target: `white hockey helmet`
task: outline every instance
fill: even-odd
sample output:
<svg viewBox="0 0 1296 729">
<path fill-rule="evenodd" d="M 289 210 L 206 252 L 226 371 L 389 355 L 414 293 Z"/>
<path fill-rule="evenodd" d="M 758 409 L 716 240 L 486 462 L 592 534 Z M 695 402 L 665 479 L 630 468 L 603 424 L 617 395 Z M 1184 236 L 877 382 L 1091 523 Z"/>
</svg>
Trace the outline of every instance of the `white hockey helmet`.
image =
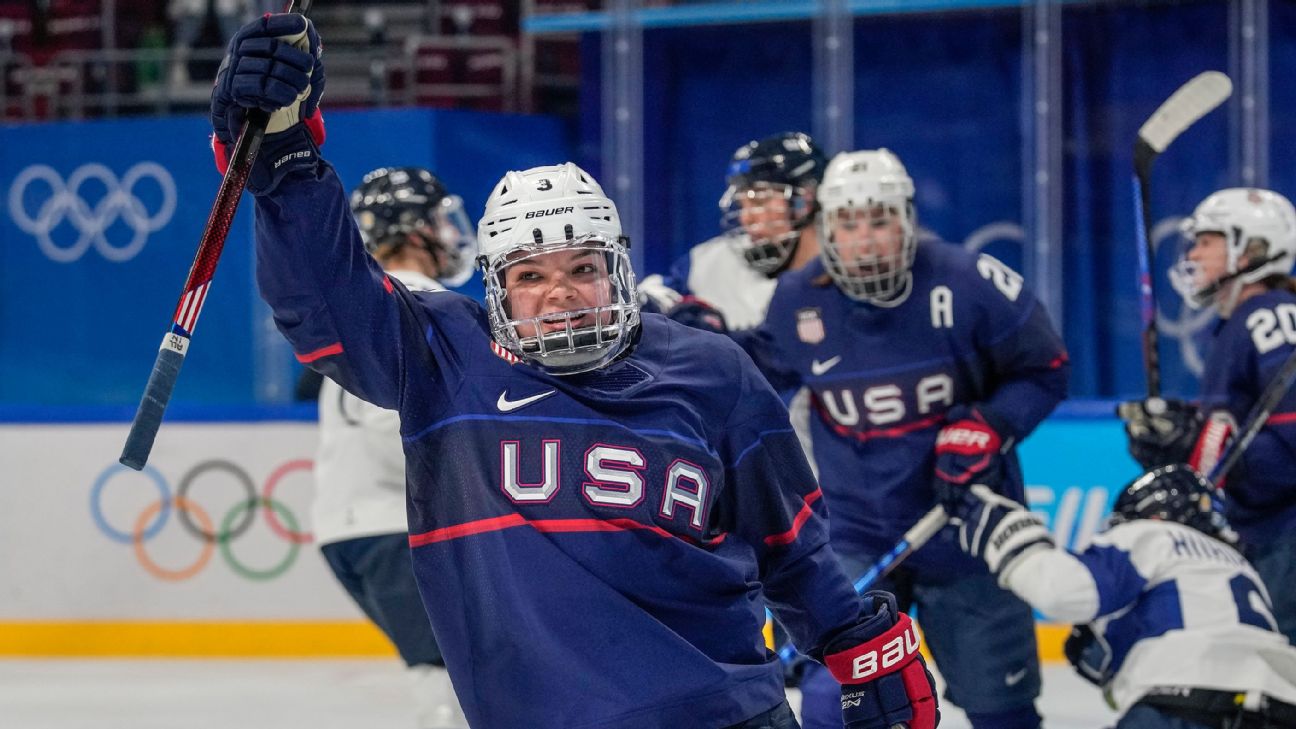
<svg viewBox="0 0 1296 729">
<path fill-rule="evenodd" d="M 820 218 L 820 256 L 828 273 L 840 289 L 851 298 L 881 305 L 891 303 L 907 286 L 917 244 L 913 181 L 896 155 L 883 149 L 839 153 L 830 161 L 818 194 L 818 201 L 823 212 Z M 893 251 L 882 253 L 848 244 L 835 235 L 839 228 L 849 229 L 878 214 L 899 223 L 902 238 Z"/>
<path fill-rule="evenodd" d="M 515 355 L 554 374 L 566 375 L 589 371 L 610 363 L 628 347 L 640 322 L 634 276 L 628 254 L 629 240 L 623 235 L 617 209 L 594 178 L 573 163 L 569 163 L 508 172 L 493 189 L 478 227 L 479 265 L 483 273 L 488 308 L 495 341 Z M 535 264 L 544 257 L 563 251 L 594 254 L 584 274 L 597 278 L 594 297 L 583 300 L 579 308 L 560 312 L 515 312 L 507 281 L 508 269 L 521 264 Z"/>
<path fill-rule="evenodd" d="M 1191 307 L 1198 308 L 1210 302 L 1211 298 L 1227 284 L 1234 281 L 1244 284 L 1257 282 L 1275 274 L 1284 275 L 1290 273 L 1296 254 L 1296 210 L 1287 198 L 1277 192 L 1253 188 L 1232 188 L 1215 192 L 1202 201 L 1182 226 L 1189 251 L 1197 235 L 1204 233 L 1218 233 L 1224 237 L 1226 244 L 1226 272 L 1214 281 L 1203 281 L 1200 266 L 1185 255 L 1171 268 L 1170 277 L 1173 286 Z M 1247 257 L 1246 264 L 1239 266 L 1242 257 Z"/>
</svg>

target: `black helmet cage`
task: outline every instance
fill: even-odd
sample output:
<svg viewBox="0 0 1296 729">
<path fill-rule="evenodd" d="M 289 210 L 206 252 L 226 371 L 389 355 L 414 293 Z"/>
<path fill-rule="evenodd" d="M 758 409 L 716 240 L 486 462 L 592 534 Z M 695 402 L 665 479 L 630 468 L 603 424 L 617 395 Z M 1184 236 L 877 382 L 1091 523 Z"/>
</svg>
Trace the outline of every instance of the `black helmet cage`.
<svg viewBox="0 0 1296 729">
<path fill-rule="evenodd" d="M 802 230 L 814 223 L 818 208 L 814 195 L 827 165 L 827 158 L 809 136 L 802 133 L 788 132 L 753 141 L 738 149 L 733 156 L 726 175 L 728 186 L 719 203 L 722 212 L 721 225 L 723 232 L 739 249 L 747 263 L 758 271 L 770 275 L 782 270 L 795 252 Z M 742 196 L 760 192 L 772 193 L 784 197 L 789 212 L 788 231 L 776 237 L 756 239 L 748 234 L 741 222 Z"/>
</svg>

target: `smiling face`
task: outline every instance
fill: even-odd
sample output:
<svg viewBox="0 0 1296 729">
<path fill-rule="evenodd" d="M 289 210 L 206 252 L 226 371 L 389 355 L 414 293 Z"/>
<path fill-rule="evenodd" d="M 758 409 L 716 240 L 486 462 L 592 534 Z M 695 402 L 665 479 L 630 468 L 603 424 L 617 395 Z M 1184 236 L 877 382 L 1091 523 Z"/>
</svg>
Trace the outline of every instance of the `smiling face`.
<svg viewBox="0 0 1296 729">
<path fill-rule="evenodd" d="M 592 311 L 598 307 L 607 307 L 612 304 L 607 259 L 601 251 L 585 248 L 572 248 L 524 256 L 506 265 L 502 273 L 509 318 L 516 322 L 517 335 L 524 339 L 537 337 L 537 325 L 543 333 L 563 331 L 569 326 L 573 329 L 593 326 L 596 314 L 603 324 L 611 322 L 611 310 Z M 575 316 L 566 315 L 573 312 L 582 312 Z"/>
</svg>

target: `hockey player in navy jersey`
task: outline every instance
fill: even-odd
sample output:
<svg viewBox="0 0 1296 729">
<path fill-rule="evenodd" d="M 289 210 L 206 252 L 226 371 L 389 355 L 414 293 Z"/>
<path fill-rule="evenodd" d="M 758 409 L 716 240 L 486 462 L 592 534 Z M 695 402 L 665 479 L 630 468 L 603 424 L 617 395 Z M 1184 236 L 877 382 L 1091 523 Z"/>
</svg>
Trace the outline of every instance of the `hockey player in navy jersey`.
<svg viewBox="0 0 1296 729">
<path fill-rule="evenodd" d="M 406 519 L 405 466 L 398 413 L 360 400 L 325 378 L 318 386 L 320 441 L 315 461 L 315 486 L 312 507 L 312 533 L 334 575 L 370 620 L 389 638 L 408 667 L 419 729 L 457 729 L 467 726 L 423 606 L 411 566 Z M 477 240 L 460 201 L 429 170 L 411 167 L 373 169 L 353 192 L 350 205 L 366 247 L 387 274 L 412 291 L 435 291 L 462 283 L 471 273 Z"/>
<path fill-rule="evenodd" d="M 1131 454 L 1146 468 L 1185 460 L 1205 474 L 1211 470 L 1224 447 L 1296 344 L 1296 281 L 1290 275 L 1296 252 L 1296 211 L 1283 195 L 1265 190 L 1241 188 L 1221 190 L 1204 199 L 1184 225 L 1190 247 L 1171 273 L 1172 282 L 1191 307 L 1215 306 L 1220 316 L 1203 374 L 1200 406 L 1173 400 L 1124 403 L 1119 411 L 1127 423 Z M 1225 514 L 1239 535 L 1241 547 L 1272 593 L 1280 631 L 1296 642 L 1296 392 L 1288 392 L 1222 485 Z"/>
<path fill-rule="evenodd" d="M 794 727 L 778 664 L 762 640 L 763 605 L 769 603 L 799 644 L 846 682 L 839 705 L 850 726 L 935 727 L 939 717 L 914 628 L 884 592 L 857 597 L 828 545 L 821 496 L 788 424 L 785 408 L 739 348 L 727 339 L 641 313 L 616 207 L 592 178 L 572 164 L 510 172 L 494 187 L 478 229 L 487 305 L 450 292 L 413 292 L 381 271 L 365 252 L 334 169 L 321 159 L 312 125 L 323 77 L 317 34 L 300 15 L 269 15 L 243 28 L 231 43 L 224 76 L 213 91 L 213 125 L 220 143 L 228 144 L 247 107 L 272 111 L 270 129 L 248 183 L 256 201 L 257 285 L 300 359 L 374 405 L 399 410 L 405 450 L 411 554 L 424 602 L 470 725 L 477 728 L 556 727 Z"/>
<path fill-rule="evenodd" d="M 1102 687 L 1111 706 L 1124 713 L 1116 729 L 1290 729 L 1296 726 L 1296 651 L 1277 630 L 1268 593 L 1253 567 L 1231 545 L 1235 535 L 1212 505 L 1212 485 L 1186 464 L 1171 464 L 1145 474 L 1128 485 L 1118 497 L 1107 527 L 1079 554 L 1058 548 L 1040 516 L 983 486 L 974 484 L 949 510 L 959 526 L 960 547 L 985 562 L 1001 583 L 1053 620 L 1077 623 L 1065 651 L 1082 676 Z"/>
<path fill-rule="evenodd" d="M 1014 448 L 1065 396 L 1068 357 L 1044 310 L 1026 289 L 1020 276 L 995 259 L 934 241 L 918 242 L 912 182 L 899 160 L 888 150 L 845 153 L 834 158 L 819 189 L 821 260 L 781 277 L 762 328 L 740 339 L 778 389 L 810 388 L 816 414 L 810 419 L 814 456 L 831 517 L 831 543 L 854 577 L 887 552 L 952 484 L 965 484 L 974 478 L 1015 499 L 1023 499 L 1023 481 Z M 933 656 L 948 684 L 947 698 L 966 710 L 975 728 L 1008 729 L 1039 725 L 1033 701 L 1041 688 L 1031 610 L 952 544 L 946 532 L 910 557 L 881 587 L 897 593 L 902 611 L 916 604 Z M 813 670 L 803 681 L 803 721 L 806 727 L 837 726 L 835 688 L 828 674 Z"/>
</svg>

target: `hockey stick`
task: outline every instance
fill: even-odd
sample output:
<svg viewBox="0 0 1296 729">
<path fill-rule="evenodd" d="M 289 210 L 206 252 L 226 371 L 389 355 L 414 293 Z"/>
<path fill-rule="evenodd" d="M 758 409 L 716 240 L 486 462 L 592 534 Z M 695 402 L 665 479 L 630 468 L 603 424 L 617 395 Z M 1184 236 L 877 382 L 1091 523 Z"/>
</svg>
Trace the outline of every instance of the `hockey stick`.
<svg viewBox="0 0 1296 729">
<path fill-rule="evenodd" d="M 132 469 L 141 470 L 148 459 L 166 408 L 171 397 L 192 336 L 249 175 L 263 139 L 270 115 L 262 109 L 249 110 L 216 196 L 170 327 L 163 340 L 121 454 L 119 461 Z M 285 12 L 308 13 L 311 0 L 290 0 Z"/>
<path fill-rule="evenodd" d="M 1140 311 L 1143 327 L 1143 355 L 1149 398 L 1160 397 L 1160 375 L 1156 310 L 1151 267 L 1153 258 L 1150 207 L 1150 175 L 1153 162 L 1181 133 L 1206 114 L 1220 105 L 1231 95 L 1232 83 L 1225 74 L 1209 70 L 1193 78 L 1173 93 L 1140 128 L 1134 150 L 1134 193 L 1136 232 L 1138 243 L 1138 264 Z"/>
<path fill-rule="evenodd" d="M 873 564 L 853 585 L 856 592 L 862 594 L 896 568 L 909 556 L 924 545 L 945 526 L 949 519 L 948 513 L 942 504 L 937 504 L 911 527 L 894 547 Z M 795 646 L 789 641 L 778 649 L 779 658 L 785 663 L 791 660 L 797 653 Z"/>
</svg>

